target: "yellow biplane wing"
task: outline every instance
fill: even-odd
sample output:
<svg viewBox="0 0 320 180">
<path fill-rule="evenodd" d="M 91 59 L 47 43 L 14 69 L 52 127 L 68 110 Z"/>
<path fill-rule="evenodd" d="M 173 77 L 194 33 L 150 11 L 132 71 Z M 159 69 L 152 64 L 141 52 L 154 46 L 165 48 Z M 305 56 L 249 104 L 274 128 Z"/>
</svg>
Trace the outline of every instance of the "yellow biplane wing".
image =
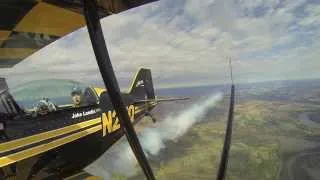
<svg viewBox="0 0 320 180">
<path fill-rule="evenodd" d="M 86 25 L 83 13 L 83 0 L 2 0 L 0 3 L 0 68 L 10 68 L 17 64 L 33 53 L 54 41 Z M 148 3 L 156 0 L 97 0 L 100 18 Z"/>
</svg>

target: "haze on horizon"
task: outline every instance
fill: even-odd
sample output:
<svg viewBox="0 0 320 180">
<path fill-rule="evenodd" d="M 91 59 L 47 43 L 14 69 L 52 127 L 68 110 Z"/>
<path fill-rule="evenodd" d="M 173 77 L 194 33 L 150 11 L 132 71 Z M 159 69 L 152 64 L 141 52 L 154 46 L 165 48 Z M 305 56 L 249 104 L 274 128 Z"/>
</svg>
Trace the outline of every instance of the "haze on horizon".
<svg viewBox="0 0 320 180">
<path fill-rule="evenodd" d="M 151 68 L 155 87 L 174 87 L 230 83 L 229 76 L 227 56 L 231 56 L 233 60 L 234 74 L 236 83 L 260 82 L 274 80 L 311 79 L 320 77 L 320 66 L 318 53 L 320 48 L 320 2 L 315 0 L 299 0 L 295 1 L 287 0 L 206 0 L 202 1 L 190 0 L 160 0 L 160 1 L 105 18 L 101 21 L 110 56 L 119 82 L 121 87 L 128 87 L 137 69 L 144 67 Z M 6 77 L 9 84 L 13 86 L 27 81 L 50 78 L 71 79 L 94 84 L 101 84 L 101 79 L 88 36 L 86 27 L 66 36 L 42 49 L 11 69 L 1 69 L 0 77 Z"/>
</svg>

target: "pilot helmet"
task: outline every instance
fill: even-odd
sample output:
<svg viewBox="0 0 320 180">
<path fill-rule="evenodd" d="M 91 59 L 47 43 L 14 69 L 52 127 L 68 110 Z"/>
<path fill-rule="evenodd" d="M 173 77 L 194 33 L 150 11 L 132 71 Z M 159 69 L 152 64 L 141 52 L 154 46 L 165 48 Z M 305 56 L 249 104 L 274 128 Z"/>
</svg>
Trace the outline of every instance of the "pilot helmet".
<svg viewBox="0 0 320 180">
<path fill-rule="evenodd" d="M 73 87 L 71 93 L 72 96 L 77 95 L 81 95 L 82 93 L 82 92 L 81 88 L 80 88 L 76 86 L 77 87 Z"/>
<path fill-rule="evenodd" d="M 42 115 L 46 114 L 50 111 L 48 103 L 44 100 L 40 100 L 40 101 L 37 106 L 37 112 Z"/>
</svg>

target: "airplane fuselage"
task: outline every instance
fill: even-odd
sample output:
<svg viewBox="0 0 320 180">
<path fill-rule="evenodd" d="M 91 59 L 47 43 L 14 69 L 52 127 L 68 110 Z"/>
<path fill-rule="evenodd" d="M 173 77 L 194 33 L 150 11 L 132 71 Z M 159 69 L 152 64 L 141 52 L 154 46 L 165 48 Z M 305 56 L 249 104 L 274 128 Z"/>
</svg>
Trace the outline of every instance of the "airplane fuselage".
<svg viewBox="0 0 320 180">
<path fill-rule="evenodd" d="M 32 177 L 47 178 L 47 177 L 62 178 L 67 177 L 80 171 L 99 157 L 112 145 L 123 136 L 123 134 L 118 117 L 111 103 L 107 100 L 104 104 L 103 113 L 99 104 L 75 108 L 67 108 L 61 109 L 43 116 L 39 116 L 35 117 L 29 114 L 19 114 L 10 121 L 6 121 L 6 128 L 5 135 L 0 142 L 0 165 L 2 168 L 2 176 L 6 177 L 13 176 L 19 179 L 27 179 Z M 129 94 L 121 94 L 126 105 L 130 119 L 135 124 L 149 111 L 157 104 L 155 102 L 141 103 L 135 103 L 135 97 Z"/>
</svg>

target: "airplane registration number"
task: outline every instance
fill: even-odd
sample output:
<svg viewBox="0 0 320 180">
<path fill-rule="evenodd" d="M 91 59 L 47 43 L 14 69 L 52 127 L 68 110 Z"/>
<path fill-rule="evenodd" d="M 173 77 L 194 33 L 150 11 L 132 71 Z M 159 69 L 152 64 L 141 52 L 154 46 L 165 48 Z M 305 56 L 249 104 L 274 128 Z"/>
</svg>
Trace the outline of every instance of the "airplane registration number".
<svg viewBox="0 0 320 180">
<path fill-rule="evenodd" d="M 101 116 L 102 122 L 102 133 L 103 137 L 119 129 L 120 129 L 120 123 L 115 110 L 111 111 L 110 109 L 110 111 L 103 113 L 102 114 L 102 118 Z M 131 105 L 127 107 L 128 114 L 131 121 L 131 122 L 134 121 L 135 115 L 135 109 L 134 105 Z"/>
</svg>

